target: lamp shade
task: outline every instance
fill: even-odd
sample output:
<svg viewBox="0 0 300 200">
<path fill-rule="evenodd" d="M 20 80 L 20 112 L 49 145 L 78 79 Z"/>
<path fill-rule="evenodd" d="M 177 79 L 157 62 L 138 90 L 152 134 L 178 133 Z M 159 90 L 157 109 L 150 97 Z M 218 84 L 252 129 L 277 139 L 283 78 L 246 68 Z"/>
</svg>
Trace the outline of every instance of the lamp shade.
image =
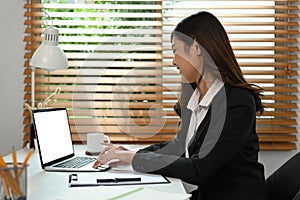
<svg viewBox="0 0 300 200">
<path fill-rule="evenodd" d="M 52 26 L 47 26 L 44 33 L 44 39 L 42 43 L 39 48 L 35 51 L 30 61 L 30 65 L 33 67 L 45 69 L 49 71 L 55 70 L 58 69 L 64 69 L 68 67 L 67 57 L 66 56 L 62 50 L 58 45 L 58 34 L 59 36 L 58 30 Z"/>
</svg>

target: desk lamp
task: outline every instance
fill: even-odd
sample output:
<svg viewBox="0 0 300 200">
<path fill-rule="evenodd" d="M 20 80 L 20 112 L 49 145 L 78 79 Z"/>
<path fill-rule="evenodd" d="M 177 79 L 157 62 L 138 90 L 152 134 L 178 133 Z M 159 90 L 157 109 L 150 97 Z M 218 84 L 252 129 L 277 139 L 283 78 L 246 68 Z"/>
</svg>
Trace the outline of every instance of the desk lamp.
<svg viewBox="0 0 300 200">
<path fill-rule="evenodd" d="M 58 69 L 66 69 L 68 66 L 67 58 L 63 51 L 62 50 L 58 45 L 59 31 L 54 27 L 53 26 L 53 22 L 52 20 L 52 25 L 48 25 L 48 21 L 47 19 L 50 17 L 45 10 L 44 12 L 46 16 L 46 26 L 44 33 L 44 39 L 42 43 L 39 48 L 35 51 L 30 61 L 30 65 L 32 68 L 32 76 L 31 74 L 32 82 L 32 108 L 36 107 L 35 106 L 35 68 L 39 68 L 49 70 L 47 71 L 52 71 Z"/>
</svg>

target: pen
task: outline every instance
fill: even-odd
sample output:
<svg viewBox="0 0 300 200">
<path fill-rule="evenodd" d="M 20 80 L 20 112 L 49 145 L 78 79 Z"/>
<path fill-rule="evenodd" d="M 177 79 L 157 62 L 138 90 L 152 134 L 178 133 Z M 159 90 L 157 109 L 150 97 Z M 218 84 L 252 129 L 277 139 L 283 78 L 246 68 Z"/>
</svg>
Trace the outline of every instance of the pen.
<svg viewBox="0 0 300 200">
<path fill-rule="evenodd" d="M 111 183 L 126 182 L 136 182 L 141 181 L 141 178 L 140 177 L 136 177 L 134 178 L 122 178 L 106 179 L 97 179 L 97 183 Z"/>
<path fill-rule="evenodd" d="M 115 179 L 97 179 L 97 183 L 114 183 L 115 181 Z"/>
<path fill-rule="evenodd" d="M 131 181 L 129 182 L 134 181 L 141 181 L 141 178 L 139 177 L 135 177 L 137 178 L 115 178 L 116 182 L 128 182 Z"/>
</svg>

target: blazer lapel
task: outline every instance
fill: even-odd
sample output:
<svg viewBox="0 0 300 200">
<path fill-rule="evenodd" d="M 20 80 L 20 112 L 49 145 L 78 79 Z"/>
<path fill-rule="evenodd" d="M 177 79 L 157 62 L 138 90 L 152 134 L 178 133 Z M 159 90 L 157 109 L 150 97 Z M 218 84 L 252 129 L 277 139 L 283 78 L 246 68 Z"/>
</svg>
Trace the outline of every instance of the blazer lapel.
<svg viewBox="0 0 300 200">
<path fill-rule="evenodd" d="M 189 150 L 189 155 L 194 155 L 192 154 L 198 153 L 206 135 L 210 123 L 211 115 L 211 109 L 210 107 L 205 117 L 199 126 L 196 132 L 191 140 L 188 150 Z"/>
</svg>

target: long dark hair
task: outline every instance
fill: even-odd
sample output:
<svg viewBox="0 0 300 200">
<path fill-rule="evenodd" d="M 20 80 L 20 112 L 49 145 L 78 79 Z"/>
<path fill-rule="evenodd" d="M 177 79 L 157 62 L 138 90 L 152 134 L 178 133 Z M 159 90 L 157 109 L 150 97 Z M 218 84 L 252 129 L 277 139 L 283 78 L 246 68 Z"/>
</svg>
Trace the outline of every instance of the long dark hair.
<svg viewBox="0 0 300 200">
<path fill-rule="evenodd" d="M 174 30 L 181 33 L 186 35 L 194 39 L 208 52 L 218 68 L 220 74 L 223 80 L 223 82 L 236 87 L 244 88 L 250 90 L 253 94 L 255 98 L 256 104 L 256 111 L 263 113 L 263 106 L 261 100 L 262 93 L 262 88 L 254 84 L 250 84 L 244 79 L 243 74 L 238 63 L 234 54 L 228 37 L 226 32 L 224 28 L 220 22 L 215 16 L 208 12 L 202 11 L 188 17 L 184 19 L 178 24 Z"/>
</svg>

